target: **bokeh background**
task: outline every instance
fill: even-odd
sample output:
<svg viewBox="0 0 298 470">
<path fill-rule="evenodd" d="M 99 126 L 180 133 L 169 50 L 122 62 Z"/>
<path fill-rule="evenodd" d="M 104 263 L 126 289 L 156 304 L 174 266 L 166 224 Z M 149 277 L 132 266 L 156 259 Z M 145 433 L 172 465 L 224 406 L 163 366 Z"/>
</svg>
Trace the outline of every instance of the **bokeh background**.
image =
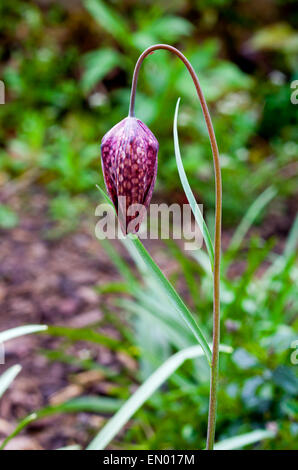
<svg viewBox="0 0 298 470">
<path fill-rule="evenodd" d="M 130 254 L 119 244 L 99 243 L 94 234 L 96 205 L 102 200 L 94 185 L 102 183 L 100 163 L 100 140 L 106 131 L 127 115 L 132 74 L 135 62 L 143 49 L 156 42 L 167 42 L 180 48 L 192 63 L 197 72 L 211 113 L 221 155 L 223 196 L 222 341 L 235 349 L 233 354 L 221 362 L 217 440 L 258 429 L 268 429 L 273 435 L 252 447 L 266 449 L 293 449 L 297 443 L 297 367 L 291 359 L 297 332 L 297 269 L 295 256 L 298 225 L 295 221 L 297 202 L 298 106 L 291 102 L 291 83 L 298 78 L 298 13 L 293 0 L 225 0 L 119 1 L 85 0 L 0 1 L 0 79 L 5 83 L 5 104 L 0 106 L 0 259 L 0 330 L 29 323 L 51 324 L 48 335 L 24 337 L 7 344 L 5 368 L 18 362 L 24 368 L 0 402 L 0 436 L 3 440 L 27 414 L 38 410 L 38 419 L 7 444 L 13 448 L 53 449 L 70 444 L 85 445 L 144 379 L 174 352 L 195 342 L 176 318 L 155 283 L 131 263 Z M 147 58 L 141 70 L 136 102 L 136 115 L 147 124 L 160 141 L 159 166 L 154 202 L 186 202 L 175 163 L 172 130 L 176 98 L 181 97 L 179 124 L 180 145 L 185 169 L 197 200 L 203 204 L 207 224 L 213 232 L 214 187 L 210 145 L 201 112 L 190 77 L 179 60 L 162 50 Z M 112 448 L 137 449 L 204 448 L 208 401 L 208 371 L 203 360 L 188 362 L 152 397 L 110 444 Z M 212 282 L 204 251 L 190 256 L 172 241 L 145 244 L 192 309 L 206 333 L 211 335 Z M 137 285 L 133 295 L 130 283 Z"/>
</svg>

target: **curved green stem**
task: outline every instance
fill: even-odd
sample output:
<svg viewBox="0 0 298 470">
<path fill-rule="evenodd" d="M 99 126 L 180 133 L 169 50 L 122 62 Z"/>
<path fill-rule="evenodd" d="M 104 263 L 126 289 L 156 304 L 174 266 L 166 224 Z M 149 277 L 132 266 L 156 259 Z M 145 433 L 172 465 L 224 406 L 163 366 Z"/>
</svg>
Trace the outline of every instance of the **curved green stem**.
<svg viewBox="0 0 298 470">
<path fill-rule="evenodd" d="M 134 117 L 135 97 L 139 71 L 142 63 L 146 56 L 157 50 L 162 49 L 169 51 L 173 53 L 180 58 L 188 70 L 193 80 L 201 106 L 208 132 L 212 151 L 215 176 L 215 194 L 216 198 L 215 221 L 214 257 L 213 286 L 213 339 L 212 360 L 210 386 L 210 395 L 208 420 L 207 443 L 206 448 L 209 450 L 213 449 L 215 433 L 216 419 L 217 397 L 219 358 L 220 320 L 220 265 L 221 243 L 221 224 L 222 202 L 222 188 L 219 155 L 216 139 L 211 119 L 205 99 L 197 76 L 191 64 L 181 52 L 172 46 L 165 44 L 156 44 L 146 49 L 140 56 L 135 66 L 132 84 L 129 112 L 129 116 Z"/>
</svg>

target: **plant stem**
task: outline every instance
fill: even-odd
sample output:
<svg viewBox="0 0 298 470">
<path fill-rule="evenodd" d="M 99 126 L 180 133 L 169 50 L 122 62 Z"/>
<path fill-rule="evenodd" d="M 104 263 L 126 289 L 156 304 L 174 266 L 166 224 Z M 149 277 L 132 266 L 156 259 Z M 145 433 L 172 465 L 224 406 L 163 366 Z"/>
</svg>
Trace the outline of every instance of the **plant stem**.
<svg viewBox="0 0 298 470">
<path fill-rule="evenodd" d="M 216 422 L 217 394 L 218 382 L 219 360 L 220 322 L 220 265 L 221 243 L 221 224 L 222 202 L 222 188 L 219 155 L 216 139 L 211 119 L 205 99 L 197 76 L 191 64 L 181 52 L 172 46 L 165 44 L 156 44 L 146 49 L 140 56 L 136 64 L 134 71 L 131 92 L 129 112 L 129 117 L 134 117 L 135 97 L 139 71 L 142 63 L 146 56 L 157 50 L 163 49 L 171 52 L 178 56 L 187 68 L 193 80 L 201 106 L 208 132 L 212 151 L 215 176 L 215 195 L 216 199 L 215 220 L 214 259 L 213 282 L 213 341 L 211 371 L 209 408 L 208 421 L 207 442 L 206 449 L 213 450 Z"/>
</svg>

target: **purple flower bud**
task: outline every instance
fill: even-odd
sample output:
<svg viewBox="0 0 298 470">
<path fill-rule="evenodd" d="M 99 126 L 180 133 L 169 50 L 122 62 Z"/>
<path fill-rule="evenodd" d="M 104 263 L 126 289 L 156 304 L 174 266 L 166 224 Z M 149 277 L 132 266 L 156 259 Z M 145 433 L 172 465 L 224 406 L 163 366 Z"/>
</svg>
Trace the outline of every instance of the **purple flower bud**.
<svg viewBox="0 0 298 470">
<path fill-rule="evenodd" d="M 127 117 L 117 124 L 103 137 L 101 145 L 102 165 L 106 187 L 118 215 L 121 227 L 124 234 L 137 232 L 144 217 L 151 200 L 157 172 L 157 164 L 158 142 L 153 134 L 143 122 L 133 117 Z M 142 205 L 138 207 L 134 205 Z"/>
</svg>

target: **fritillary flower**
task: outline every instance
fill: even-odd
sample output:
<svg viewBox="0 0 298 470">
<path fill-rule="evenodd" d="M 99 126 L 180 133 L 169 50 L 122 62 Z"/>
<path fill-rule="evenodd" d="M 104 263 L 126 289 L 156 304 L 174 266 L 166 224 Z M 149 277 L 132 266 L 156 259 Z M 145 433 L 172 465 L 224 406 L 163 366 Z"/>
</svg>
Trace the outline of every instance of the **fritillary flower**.
<svg viewBox="0 0 298 470">
<path fill-rule="evenodd" d="M 124 234 L 137 232 L 144 217 L 147 209 L 150 203 L 156 179 L 157 167 L 158 141 L 148 127 L 141 121 L 134 117 L 127 117 L 114 126 L 111 130 L 106 133 L 101 142 L 101 147 L 102 165 L 106 187 L 118 215 L 121 227 Z"/>
</svg>

